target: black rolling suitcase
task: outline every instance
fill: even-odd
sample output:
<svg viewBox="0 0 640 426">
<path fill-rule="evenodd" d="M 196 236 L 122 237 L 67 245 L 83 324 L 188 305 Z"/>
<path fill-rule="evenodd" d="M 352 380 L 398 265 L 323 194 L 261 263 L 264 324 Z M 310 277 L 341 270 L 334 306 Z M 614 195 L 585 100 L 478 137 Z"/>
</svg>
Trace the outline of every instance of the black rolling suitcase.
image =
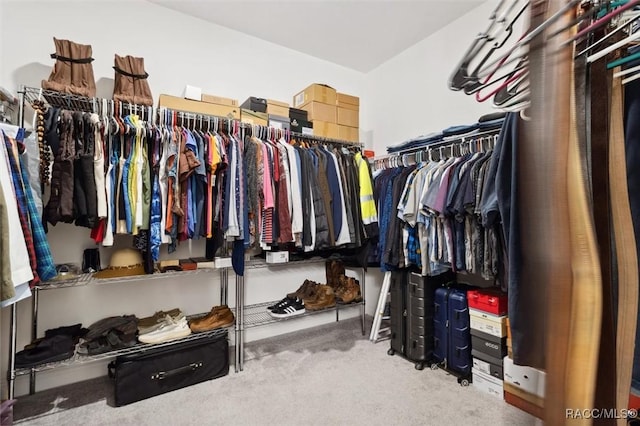
<svg viewBox="0 0 640 426">
<path fill-rule="evenodd" d="M 229 370 L 229 349 L 226 331 L 225 333 L 177 343 L 167 346 L 151 347 L 143 352 L 119 356 L 108 367 L 109 376 L 114 380 L 115 390 L 115 406 L 121 406 L 195 384 L 227 375 Z"/>
<path fill-rule="evenodd" d="M 414 272 L 397 272 L 392 273 L 391 290 L 391 324 L 392 336 L 389 354 L 399 353 L 409 360 L 415 363 L 415 367 L 420 370 L 424 368 L 424 364 L 432 359 L 434 346 L 434 296 L 437 288 L 451 280 L 450 273 L 432 277 L 426 277 Z"/>
<path fill-rule="evenodd" d="M 404 355 L 405 351 L 406 332 L 405 309 L 405 300 L 406 286 L 405 279 L 406 273 L 403 271 L 394 271 L 391 273 L 390 294 L 390 317 L 391 339 L 391 347 L 388 352 L 391 355 L 398 353 Z"/>
</svg>

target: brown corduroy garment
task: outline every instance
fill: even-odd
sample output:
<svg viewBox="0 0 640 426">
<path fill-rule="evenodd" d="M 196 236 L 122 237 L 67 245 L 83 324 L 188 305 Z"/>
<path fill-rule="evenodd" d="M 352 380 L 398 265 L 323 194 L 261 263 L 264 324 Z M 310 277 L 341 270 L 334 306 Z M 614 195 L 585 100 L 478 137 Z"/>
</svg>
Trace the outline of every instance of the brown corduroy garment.
<svg viewBox="0 0 640 426">
<path fill-rule="evenodd" d="M 55 91 L 91 97 L 96 97 L 96 87 L 92 64 L 92 47 L 89 45 L 83 45 L 67 40 L 62 40 L 54 38 L 56 52 L 52 57 L 56 60 L 49 78 L 50 79 L 42 81 L 42 88 Z"/>
<path fill-rule="evenodd" d="M 128 55 L 123 57 L 116 54 L 114 60 L 115 79 L 114 88 L 113 99 L 120 101 L 138 105 L 153 106 L 153 100 L 147 79 L 148 75 L 144 68 L 144 58 L 130 56 Z"/>
</svg>

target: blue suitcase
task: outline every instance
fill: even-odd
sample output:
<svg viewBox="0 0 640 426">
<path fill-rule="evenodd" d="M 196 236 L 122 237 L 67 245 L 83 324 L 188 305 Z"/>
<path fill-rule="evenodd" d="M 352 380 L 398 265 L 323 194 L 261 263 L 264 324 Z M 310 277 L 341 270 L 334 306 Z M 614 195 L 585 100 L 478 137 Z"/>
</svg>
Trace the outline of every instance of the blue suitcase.
<svg viewBox="0 0 640 426">
<path fill-rule="evenodd" d="M 448 302 L 450 290 L 449 288 L 438 288 L 435 293 L 434 304 L 434 339 L 433 358 L 436 363 L 444 363 L 447 359 L 449 337 L 448 328 Z"/>
<path fill-rule="evenodd" d="M 438 288 L 435 293 L 434 310 L 434 342 L 433 359 L 435 363 L 431 368 L 436 368 L 440 365 L 459 376 L 459 382 L 464 385 L 468 385 L 471 374 L 472 365 L 470 323 L 466 291 L 453 288 Z"/>
<path fill-rule="evenodd" d="M 448 305 L 449 333 L 449 350 L 448 365 L 449 369 L 464 376 L 470 375 L 472 366 L 471 347 L 470 321 L 466 293 L 467 292 L 455 289 L 452 289 L 449 294 Z"/>
</svg>

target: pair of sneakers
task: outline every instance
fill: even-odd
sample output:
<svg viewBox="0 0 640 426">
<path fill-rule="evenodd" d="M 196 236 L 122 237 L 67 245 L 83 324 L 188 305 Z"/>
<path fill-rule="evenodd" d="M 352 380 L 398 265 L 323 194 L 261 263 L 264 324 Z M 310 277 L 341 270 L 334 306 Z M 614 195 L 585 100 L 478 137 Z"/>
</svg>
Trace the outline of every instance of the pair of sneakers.
<svg viewBox="0 0 640 426">
<path fill-rule="evenodd" d="M 152 344 L 162 343 L 185 337 L 191 334 L 191 330 L 184 314 L 181 313 L 173 317 L 167 314 L 162 321 L 158 323 L 158 327 L 154 329 L 138 336 L 138 340 L 143 343 Z"/>
<path fill-rule="evenodd" d="M 275 318 L 285 318 L 303 314 L 306 312 L 304 302 L 303 300 L 297 297 L 289 297 L 289 295 L 272 305 L 267 307 L 270 315 Z"/>
</svg>

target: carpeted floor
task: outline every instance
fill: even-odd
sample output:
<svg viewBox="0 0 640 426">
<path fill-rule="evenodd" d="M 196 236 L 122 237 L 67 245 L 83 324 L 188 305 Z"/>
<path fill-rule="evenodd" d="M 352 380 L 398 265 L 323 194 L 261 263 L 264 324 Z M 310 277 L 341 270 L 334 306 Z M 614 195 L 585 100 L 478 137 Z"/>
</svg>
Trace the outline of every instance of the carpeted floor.
<svg viewBox="0 0 640 426">
<path fill-rule="evenodd" d="M 428 425 L 471 424 L 475 426 L 520 425 L 538 424 L 534 418 L 496 398 L 482 393 L 473 387 L 461 387 L 454 378 L 443 371 L 415 370 L 413 364 L 397 356 L 387 356 L 389 342 L 371 343 L 360 334 L 358 318 L 248 344 L 243 372 L 235 374 L 232 367 L 228 376 L 118 408 L 112 406 L 112 387 L 107 378 L 94 379 L 20 398 L 14 410 L 14 423 L 24 425 L 299 425 Z"/>
</svg>

